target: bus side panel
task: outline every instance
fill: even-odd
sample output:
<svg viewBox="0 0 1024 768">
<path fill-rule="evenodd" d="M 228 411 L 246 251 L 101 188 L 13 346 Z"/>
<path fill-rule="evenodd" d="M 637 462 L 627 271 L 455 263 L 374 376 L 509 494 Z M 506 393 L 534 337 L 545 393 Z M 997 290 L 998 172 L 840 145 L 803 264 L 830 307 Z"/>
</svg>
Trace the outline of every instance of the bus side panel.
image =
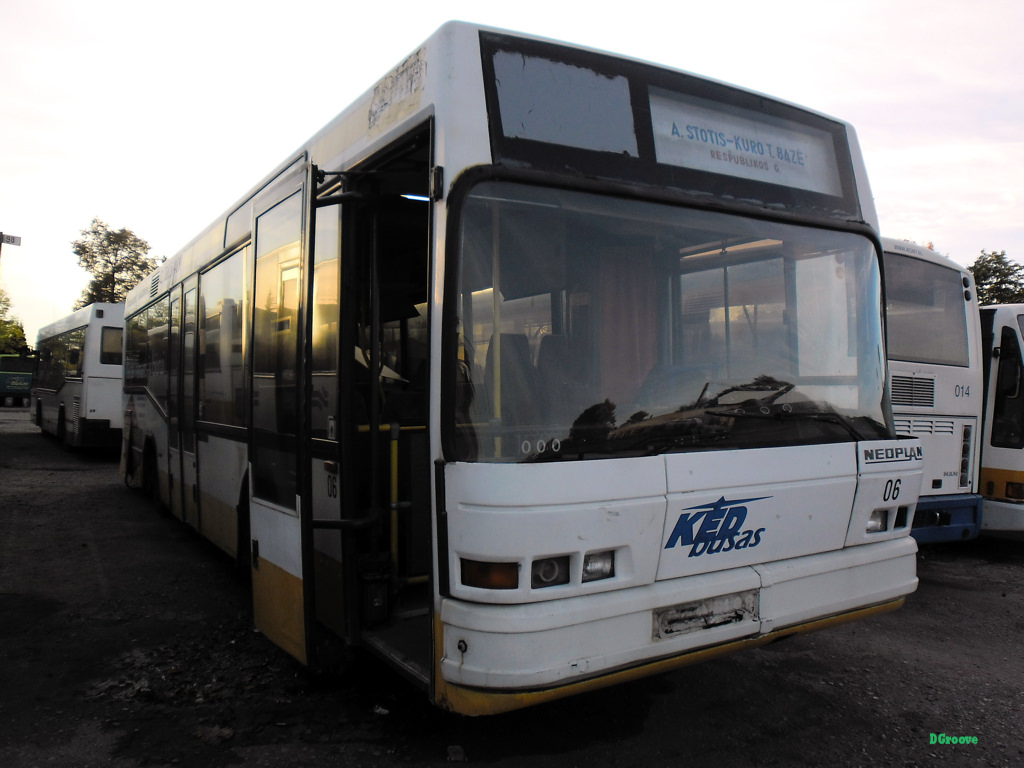
<svg viewBox="0 0 1024 768">
<path fill-rule="evenodd" d="M 252 581 L 255 626 L 272 641 L 303 663 L 307 663 L 304 621 L 305 612 L 303 591 L 300 524 L 299 517 L 293 512 L 284 511 L 253 498 L 250 502 L 250 518 L 252 541 Z"/>
<path fill-rule="evenodd" d="M 1024 503 L 985 498 L 983 503 L 982 530 L 989 533 L 1024 535 Z"/>
<path fill-rule="evenodd" d="M 89 420 L 107 421 L 112 428 L 120 429 L 122 414 L 121 404 L 122 398 L 122 379 L 113 377 L 97 377 L 88 378 L 87 399 L 82 416 Z"/>
<path fill-rule="evenodd" d="M 68 412 L 68 433 L 74 437 L 70 441 L 77 446 L 112 446 L 117 444 L 121 437 L 122 421 L 122 379 L 88 376 L 83 381 L 80 398 L 75 398 Z"/>
<path fill-rule="evenodd" d="M 238 557 L 238 504 L 240 491 L 247 463 L 247 447 L 245 443 L 213 435 L 199 438 L 197 445 L 198 457 L 200 498 L 199 533 L 233 557 Z"/>
<path fill-rule="evenodd" d="M 65 384 L 60 393 L 56 393 L 44 390 L 37 390 L 34 396 L 33 411 L 38 421 L 38 426 L 45 432 L 56 437 L 59 433 L 61 405 L 65 392 L 69 392 L 69 388 Z"/>
</svg>

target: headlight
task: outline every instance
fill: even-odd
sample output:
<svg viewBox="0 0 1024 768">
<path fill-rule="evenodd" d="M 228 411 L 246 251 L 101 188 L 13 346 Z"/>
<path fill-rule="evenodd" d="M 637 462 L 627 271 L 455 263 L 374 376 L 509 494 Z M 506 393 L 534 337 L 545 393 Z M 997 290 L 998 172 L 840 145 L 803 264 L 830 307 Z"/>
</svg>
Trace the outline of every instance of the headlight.
<svg viewBox="0 0 1024 768">
<path fill-rule="evenodd" d="M 587 554 L 584 559 L 583 567 L 582 582 L 590 582 L 614 577 L 615 573 L 615 563 L 614 550 L 600 552 Z"/>
<path fill-rule="evenodd" d="M 536 589 L 559 585 L 568 584 L 570 579 L 569 567 L 570 563 L 569 555 L 535 560 L 532 566 L 531 587 Z"/>
<path fill-rule="evenodd" d="M 873 511 L 867 523 L 866 532 L 871 533 L 883 532 L 887 530 L 888 514 L 887 510 L 883 509 L 879 509 Z"/>
</svg>

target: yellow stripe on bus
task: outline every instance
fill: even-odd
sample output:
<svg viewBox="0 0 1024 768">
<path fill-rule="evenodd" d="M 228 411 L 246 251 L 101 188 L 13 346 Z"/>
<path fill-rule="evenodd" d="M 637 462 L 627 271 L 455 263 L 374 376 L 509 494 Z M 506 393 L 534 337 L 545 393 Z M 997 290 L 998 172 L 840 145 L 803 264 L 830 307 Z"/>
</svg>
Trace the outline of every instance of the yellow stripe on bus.
<svg viewBox="0 0 1024 768">
<path fill-rule="evenodd" d="M 983 466 L 981 470 L 979 487 L 983 496 L 998 498 L 1010 498 L 1014 500 L 1022 500 L 1017 497 L 1010 497 L 1007 493 L 1007 483 L 1013 483 L 1024 484 L 1024 471 L 1003 469 Z"/>
<path fill-rule="evenodd" d="M 434 703 L 444 709 L 467 715 L 485 715 L 498 714 L 651 676 L 668 672 L 697 663 L 707 661 L 738 651 L 763 645 L 787 636 L 814 631 L 898 609 L 906 601 L 902 596 L 897 600 L 778 630 L 759 636 L 735 641 L 669 658 L 654 661 L 594 678 L 547 689 L 511 692 L 492 692 L 465 687 L 446 682 L 442 677 L 440 653 L 435 652 L 434 667 Z M 439 616 L 434 616 L 435 649 L 443 648 L 443 628 Z"/>
<path fill-rule="evenodd" d="M 255 625 L 265 636 L 304 664 L 307 664 L 302 580 L 263 558 L 259 558 L 258 567 L 252 568 L 252 582 Z"/>
</svg>

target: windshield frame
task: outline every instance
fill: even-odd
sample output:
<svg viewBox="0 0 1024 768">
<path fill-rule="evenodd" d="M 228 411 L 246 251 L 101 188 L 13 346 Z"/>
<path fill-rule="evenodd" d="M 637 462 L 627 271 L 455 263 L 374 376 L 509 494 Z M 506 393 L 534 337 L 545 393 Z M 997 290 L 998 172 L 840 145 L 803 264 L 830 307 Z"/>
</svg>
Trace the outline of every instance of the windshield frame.
<svg viewBox="0 0 1024 768">
<path fill-rule="evenodd" d="M 839 227 L 832 219 L 795 215 L 788 211 L 764 210 L 753 213 L 743 202 L 731 207 L 717 200 L 695 197 L 675 190 L 605 180 L 574 178 L 568 181 L 563 175 L 527 169 L 512 169 L 499 166 L 478 166 L 460 175 L 447 199 L 448 208 L 443 279 L 445 300 L 441 312 L 441 326 L 440 435 L 443 461 L 489 461 L 485 459 L 461 459 L 456 436 L 456 405 L 459 399 L 454 369 L 459 363 L 459 292 L 462 264 L 460 235 L 467 202 L 478 185 L 485 182 L 505 182 L 552 189 L 570 193 L 593 194 L 722 214 L 777 224 L 786 224 L 865 237 L 871 244 L 877 277 L 878 334 L 880 338 L 879 415 L 883 421 L 872 420 L 874 434 L 852 435 L 848 423 L 835 427 L 848 435 L 843 441 L 889 439 L 895 435 L 889 392 L 889 382 L 885 365 L 884 282 L 881 259 L 881 242 L 875 230 L 864 222 L 850 221 Z M 796 414 L 796 418 L 836 422 L 845 419 L 841 414 L 837 420 L 827 413 Z M 722 446 L 734 450 L 781 445 L 773 441 L 764 445 Z M 619 416 L 618 428 L 625 427 L 631 415 L 623 412 Z M 628 454 L 614 453 L 609 456 L 582 456 L 578 458 L 617 458 Z M 715 450 L 714 445 L 681 450 Z M 646 455 L 647 451 L 641 450 L 630 455 Z M 839 442 L 835 439 L 820 442 Z"/>
</svg>

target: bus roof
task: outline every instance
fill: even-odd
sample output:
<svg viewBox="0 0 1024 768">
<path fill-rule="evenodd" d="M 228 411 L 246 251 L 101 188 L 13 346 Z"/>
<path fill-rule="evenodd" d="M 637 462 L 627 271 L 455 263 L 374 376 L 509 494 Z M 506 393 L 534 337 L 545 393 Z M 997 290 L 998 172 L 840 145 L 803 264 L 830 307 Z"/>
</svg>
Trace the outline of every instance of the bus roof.
<svg viewBox="0 0 1024 768">
<path fill-rule="evenodd" d="M 885 252 L 903 255 L 912 257 L 955 269 L 961 272 L 968 272 L 966 268 L 945 255 L 933 249 L 910 241 L 886 237 L 882 237 L 881 241 Z"/>
<path fill-rule="evenodd" d="M 123 326 L 124 308 L 124 303 L 94 303 L 78 310 L 54 322 L 40 328 L 37 338 L 39 342 L 58 335 L 67 331 L 86 326 L 94 319 L 102 319 L 104 323 L 114 326 Z"/>
<path fill-rule="evenodd" d="M 348 170 L 435 113 L 436 104 L 452 102 L 486 116 L 484 85 L 480 76 L 480 42 L 482 34 L 513 37 L 518 40 L 559 46 L 579 52 L 693 77 L 710 84 L 731 88 L 842 126 L 847 134 L 862 220 L 877 230 L 877 219 L 855 130 L 849 123 L 805 107 L 735 85 L 660 64 L 548 38 L 452 20 L 441 26 L 420 46 L 297 149 L 178 252 L 151 273 L 129 295 L 126 308 L 129 314 L 163 294 L 167 286 L 201 269 L 248 239 L 253 202 L 285 179 L 291 179 L 307 160 L 326 170 Z M 458 131 L 458 140 L 436 148 L 436 163 L 454 170 L 444 178 L 445 191 L 452 185 L 459 170 L 493 161 L 486 119 L 479 120 L 479 129 Z"/>
</svg>

